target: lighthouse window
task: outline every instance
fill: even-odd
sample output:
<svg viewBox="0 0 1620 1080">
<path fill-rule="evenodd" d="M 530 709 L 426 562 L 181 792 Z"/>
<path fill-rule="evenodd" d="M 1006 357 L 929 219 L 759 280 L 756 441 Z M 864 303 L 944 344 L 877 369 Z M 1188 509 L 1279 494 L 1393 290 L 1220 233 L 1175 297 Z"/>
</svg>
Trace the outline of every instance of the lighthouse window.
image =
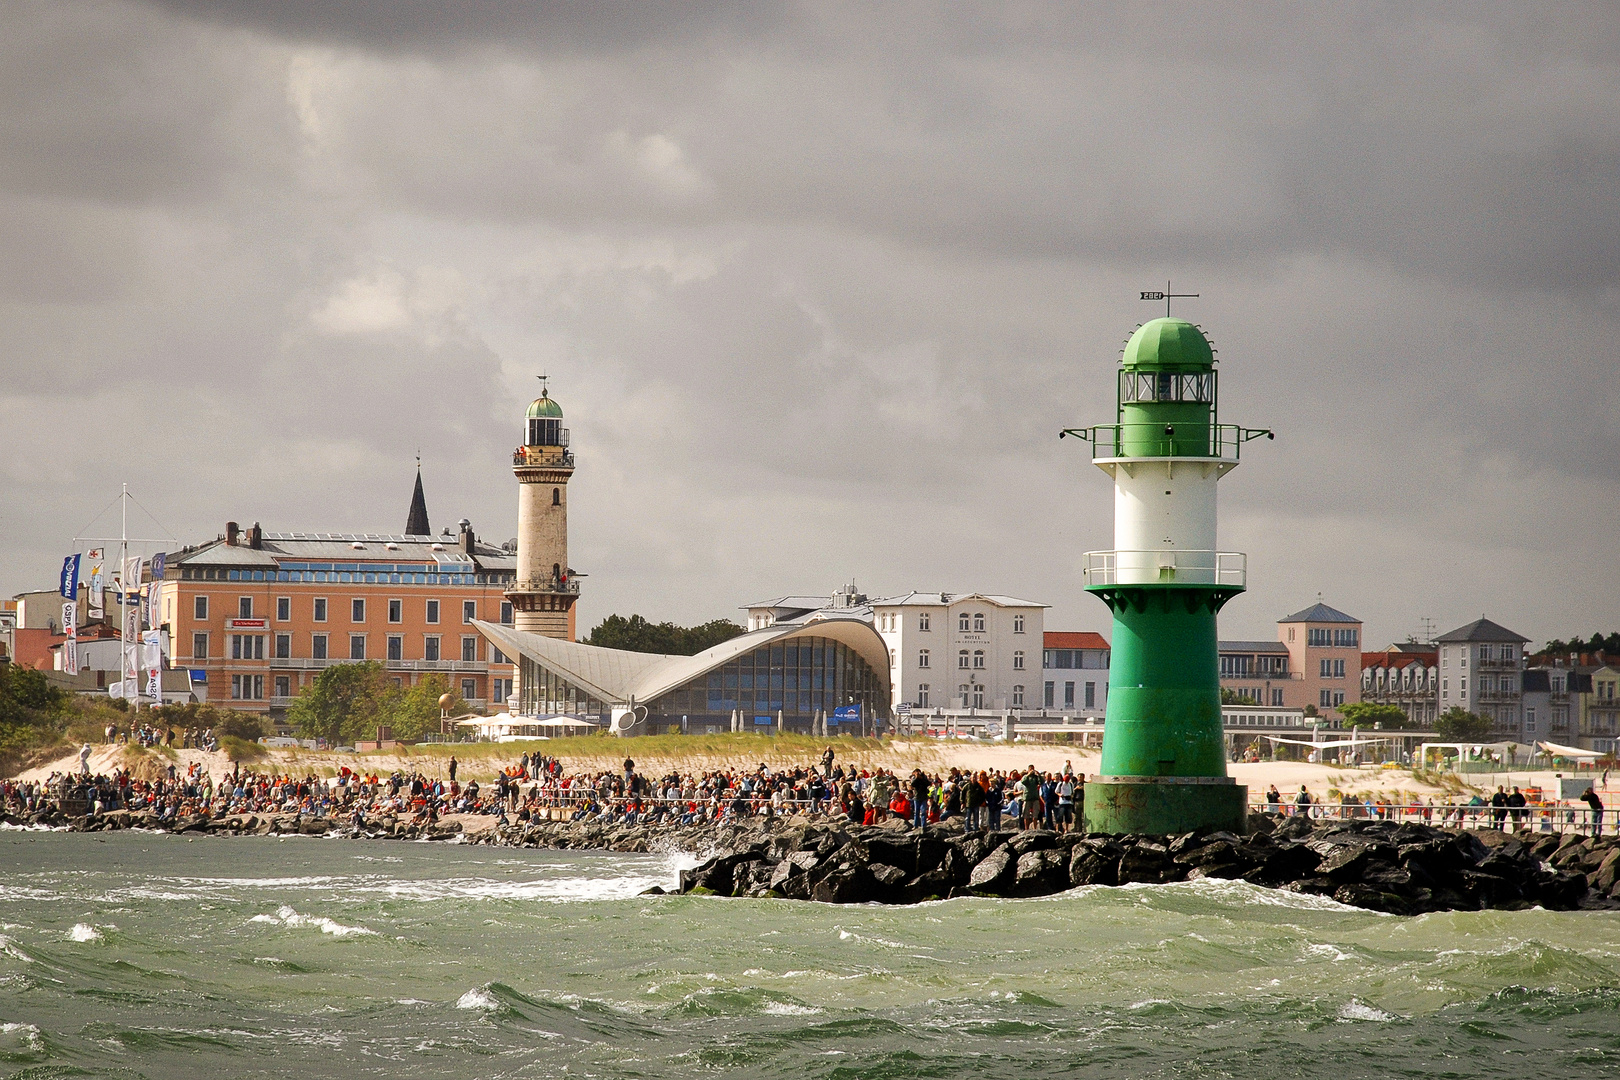
<svg viewBox="0 0 1620 1080">
<path fill-rule="evenodd" d="M 1182 374 L 1167 372 L 1142 372 L 1125 370 L 1119 373 L 1119 395 L 1122 403 L 1139 402 L 1213 402 L 1214 374 L 1210 372 L 1188 373 Z"/>
<path fill-rule="evenodd" d="M 556 506 L 560 504 L 560 488 L 553 488 L 552 495 L 552 505 Z"/>
</svg>

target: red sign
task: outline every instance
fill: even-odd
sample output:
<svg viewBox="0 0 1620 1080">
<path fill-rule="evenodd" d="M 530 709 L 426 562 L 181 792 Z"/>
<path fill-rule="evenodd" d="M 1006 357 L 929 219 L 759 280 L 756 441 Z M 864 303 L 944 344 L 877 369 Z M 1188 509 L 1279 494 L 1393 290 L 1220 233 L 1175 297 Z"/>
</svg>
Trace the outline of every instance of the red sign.
<svg viewBox="0 0 1620 1080">
<path fill-rule="evenodd" d="M 263 629 L 267 628 L 267 619 L 234 619 L 228 620 L 226 624 L 228 628 L 239 629 Z"/>
</svg>

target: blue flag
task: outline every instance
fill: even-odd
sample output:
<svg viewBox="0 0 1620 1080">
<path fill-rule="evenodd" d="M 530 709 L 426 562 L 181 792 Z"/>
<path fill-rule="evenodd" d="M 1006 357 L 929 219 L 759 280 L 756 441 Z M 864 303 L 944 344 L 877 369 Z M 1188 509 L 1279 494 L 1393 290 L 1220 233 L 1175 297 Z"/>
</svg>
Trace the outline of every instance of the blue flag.
<svg viewBox="0 0 1620 1080">
<path fill-rule="evenodd" d="M 69 600 L 76 600 L 79 576 L 80 560 L 80 554 L 75 554 L 65 558 L 62 566 L 59 589 L 60 595 Z"/>
<path fill-rule="evenodd" d="M 158 552 L 152 557 L 151 562 L 150 581 L 156 581 L 163 580 L 165 576 L 166 552 Z"/>
</svg>

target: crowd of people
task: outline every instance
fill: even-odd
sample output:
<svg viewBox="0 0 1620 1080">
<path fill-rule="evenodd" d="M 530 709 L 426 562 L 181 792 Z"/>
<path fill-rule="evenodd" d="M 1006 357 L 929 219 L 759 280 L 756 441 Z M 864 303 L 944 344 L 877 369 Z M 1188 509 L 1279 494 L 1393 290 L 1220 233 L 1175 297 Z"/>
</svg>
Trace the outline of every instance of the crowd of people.
<svg viewBox="0 0 1620 1080">
<path fill-rule="evenodd" d="M 342 766 L 332 778 L 234 768 L 215 778 L 198 762 L 181 769 L 172 763 L 157 779 L 139 779 L 122 767 L 107 775 L 88 776 L 89 746 L 81 754 L 81 774 L 53 773 L 44 783 L 0 782 L 0 801 L 9 812 L 32 813 L 54 802 L 91 815 L 119 809 L 150 811 L 165 824 L 183 817 L 274 813 L 334 819 L 364 830 L 382 817 L 434 824 L 445 814 L 493 814 L 504 823 L 561 820 L 606 824 L 691 825 L 755 816 L 800 814 L 871 825 L 897 818 L 917 826 L 958 820 L 965 831 L 1038 828 L 1061 832 L 1077 829 L 1084 800 L 1084 778 L 1067 761 L 1062 771 L 949 769 L 933 774 L 915 768 L 906 776 L 890 770 L 837 764 L 830 746 L 818 764 L 775 769 L 767 765 L 647 775 L 626 758 L 621 768 L 570 773 L 556 757 L 524 754 L 487 784 L 460 781 L 458 759 L 450 756 L 440 776 L 401 770 L 386 775 Z M 1382 795 L 1319 800 L 1304 786 L 1288 799 L 1272 784 L 1263 803 L 1275 815 L 1420 821 L 1455 826 L 1523 827 L 1546 808 L 1531 807 L 1520 788 L 1462 801 L 1397 803 Z M 1583 818 L 1601 834 L 1603 803 L 1589 788 Z"/>
<path fill-rule="evenodd" d="M 184 727 L 178 730 L 167 725 L 135 723 L 127 731 L 114 724 L 108 724 L 104 730 L 104 745 L 127 745 L 133 743 L 147 749 L 160 746 L 175 748 L 178 737 L 180 749 L 200 749 L 213 752 L 218 749 L 218 741 L 211 728 Z"/>
</svg>

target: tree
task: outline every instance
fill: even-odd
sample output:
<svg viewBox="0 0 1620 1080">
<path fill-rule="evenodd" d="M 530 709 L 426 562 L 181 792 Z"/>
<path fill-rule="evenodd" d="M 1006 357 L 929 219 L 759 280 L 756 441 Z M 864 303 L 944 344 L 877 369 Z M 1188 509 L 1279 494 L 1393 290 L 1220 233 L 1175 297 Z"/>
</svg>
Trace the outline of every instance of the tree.
<svg viewBox="0 0 1620 1080">
<path fill-rule="evenodd" d="M 425 735 L 438 733 L 440 729 L 440 697 L 449 692 L 452 697 L 448 710 L 451 717 L 467 713 L 467 705 L 458 693 L 452 692 L 447 677 L 435 673 L 426 676 L 413 686 L 387 689 L 381 702 L 379 723 L 389 724 L 396 738 L 409 741 L 420 739 Z"/>
<path fill-rule="evenodd" d="M 1547 654 L 1593 653 L 1601 651 L 1610 655 L 1620 654 L 1620 632 L 1615 632 L 1605 635 L 1594 633 L 1586 638 L 1576 635 L 1567 640 L 1554 639 L 1546 643 L 1541 651 Z"/>
<path fill-rule="evenodd" d="M 1340 711 L 1347 725 L 1353 728 L 1370 729 L 1380 725 L 1383 730 L 1398 730 L 1406 727 L 1410 724 L 1406 713 L 1395 705 L 1357 702 L 1342 706 Z"/>
<path fill-rule="evenodd" d="M 389 691 L 382 665 L 374 661 L 332 665 L 322 670 L 313 683 L 303 689 L 288 710 L 288 721 L 306 738 L 325 738 L 329 743 L 338 744 L 370 734 L 377 724 Z"/>
<path fill-rule="evenodd" d="M 625 617 L 613 614 L 604 619 L 585 640 L 585 644 L 628 651 L 674 655 L 694 655 L 745 632 L 743 627 L 728 620 L 718 619 L 690 628 L 667 622 L 653 624 L 640 615 Z"/>
<path fill-rule="evenodd" d="M 1221 705 L 1226 706 L 1259 706 L 1258 702 L 1250 695 L 1238 692 L 1229 688 L 1221 688 Z"/>
<path fill-rule="evenodd" d="M 1445 741 L 1464 743 L 1484 741 L 1492 733 L 1492 724 L 1487 720 L 1458 706 L 1453 706 L 1440 715 L 1434 726 L 1436 733 Z"/>
</svg>

